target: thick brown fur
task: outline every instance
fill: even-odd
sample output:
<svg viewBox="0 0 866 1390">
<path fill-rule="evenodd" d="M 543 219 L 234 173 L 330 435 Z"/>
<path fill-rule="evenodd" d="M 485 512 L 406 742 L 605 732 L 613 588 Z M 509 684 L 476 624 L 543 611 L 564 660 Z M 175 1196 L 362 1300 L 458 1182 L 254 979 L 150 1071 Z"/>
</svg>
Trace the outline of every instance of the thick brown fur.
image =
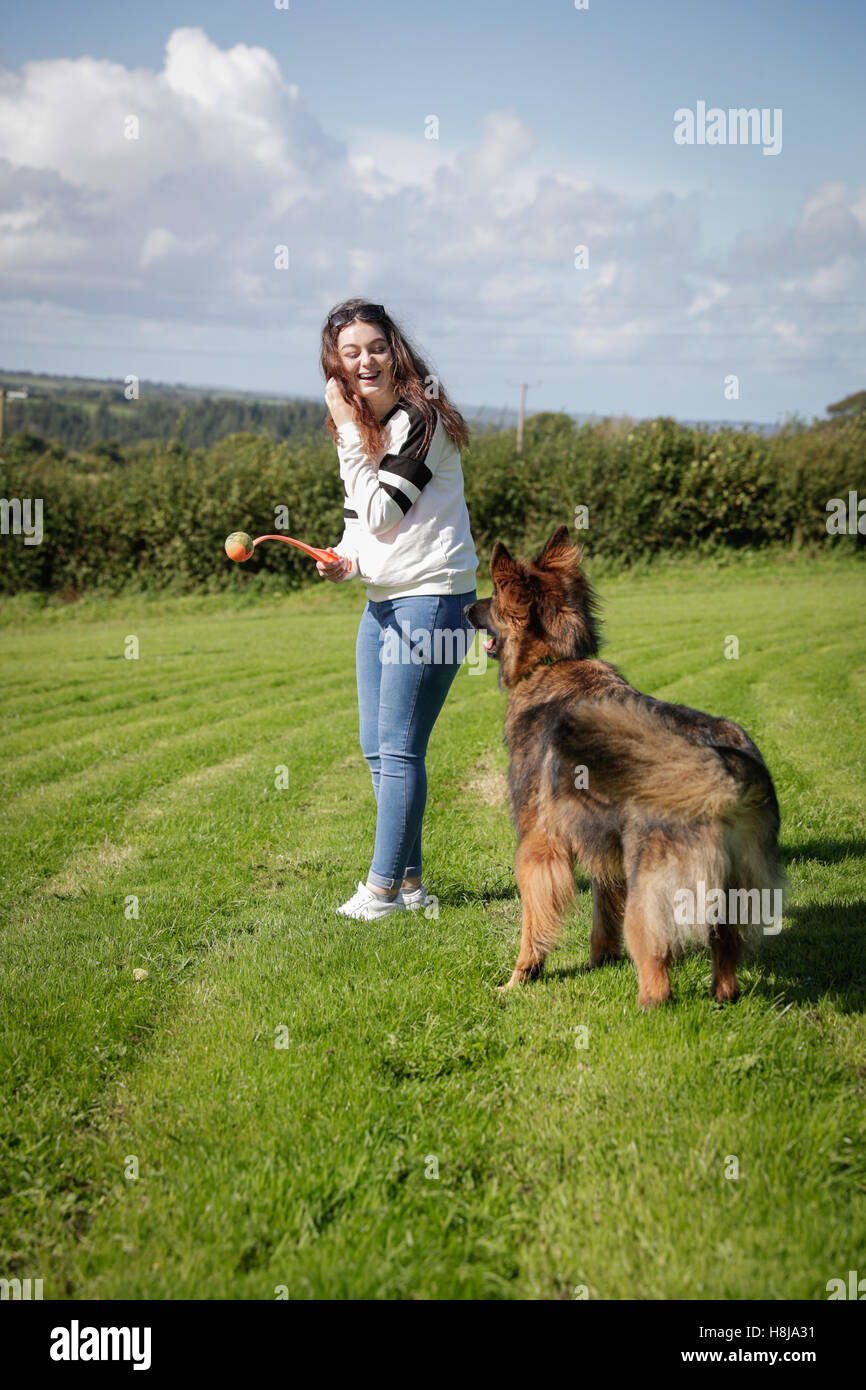
<svg viewBox="0 0 866 1390">
<path fill-rule="evenodd" d="M 492 597 L 467 606 L 468 621 L 494 639 L 489 654 L 500 662 L 499 682 L 509 695 L 504 733 L 510 750 L 509 795 L 518 837 L 516 873 L 524 911 L 520 952 L 507 989 L 540 973 L 574 895 L 574 859 L 592 875 L 591 966 L 622 955 L 623 941 L 638 971 L 638 1004 L 650 1006 L 670 999 L 669 966 L 689 939 L 701 941 L 712 953 L 712 995 L 721 1002 L 737 999 L 736 973 L 750 932 L 748 923 L 701 921 L 697 910 L 685 923 L 677 894 L 686 888 L 699 900 L 700 884 L 723 891 L 780 889 L 782 883 L 777 854 L 779 811 L 771 776 L 756 745 L 737 723 L 646 696 L 629 685 L 615 667 L 597 658 L 599 643 L 596 599 L 566 525 L 555 529 L 539 557 L 528 565 L 513 559 L 498 541 L 491 557 Z"/>
</svg>

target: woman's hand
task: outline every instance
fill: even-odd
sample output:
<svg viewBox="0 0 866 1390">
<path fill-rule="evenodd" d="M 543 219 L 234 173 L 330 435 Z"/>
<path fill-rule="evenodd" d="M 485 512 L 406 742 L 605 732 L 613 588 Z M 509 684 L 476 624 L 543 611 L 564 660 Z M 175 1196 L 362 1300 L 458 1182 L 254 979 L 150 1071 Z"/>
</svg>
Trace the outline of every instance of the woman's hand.
<svg viewBox="0 0 866 1390">
<path fill-rule="evenodd" d="M 338 428 L 343 424 L 354 422 L 354 410 L 352 404 L 346 401 L 340 384 L 337 379 L 332 377 L 328 380 L 325 392 L 325 400 L 334 423 Z"/>
<path fill-rule="evenodd" d="M 351 562 L 346 557 L 340 556 L 336 560 L 326 564 L 320 561 L 316 561 L 316 568 L 320 576 L 327 578 L 335 582 L 340 582 L 345 578 L 351 567 Z"/>
</svg>

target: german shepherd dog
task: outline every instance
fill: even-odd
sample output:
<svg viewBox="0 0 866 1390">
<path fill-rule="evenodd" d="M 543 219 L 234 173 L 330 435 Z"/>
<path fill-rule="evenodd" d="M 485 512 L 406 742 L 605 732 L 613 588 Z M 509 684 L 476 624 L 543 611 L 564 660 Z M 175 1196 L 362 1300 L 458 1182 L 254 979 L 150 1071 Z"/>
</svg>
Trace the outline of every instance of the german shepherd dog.
<svg viewBox="0 0 866 1390">
<path fill-rule="evenodd" d="M 522 902 L 522 935 L 518 959 L 506 989 L 540 974 L 574 894 L 574 859 L 592 875 L 591 967 L 622 955 L 622 936 L 637 969 L 639 1006 L 654 1006 L 670 999 L 669 965 L 690 938 L 710 947 L 713 997 L 720 1003 L 738 998 L 736 973 L 749 934 L 737 911 L 697 912 L 693 904 L 712 889 L 723 889 L 723 902 L 755 902 L 752 891 L 782 888 L 777 853 L 779 810 L 771 776 L 756 745 L 737 723 L 641 694 L 609 663 L 599 660 L 597 601 L 567 527 L 559 525 L 534 563 L 520 563 L 497 541 L 491 556 L 492 597 L 468 605 L 465 612 L 473 628 L 486 630 L 485 651 L 499 662 L 499 684 L 508 694 L 505 735 L 511 756 L 508 784 L 512 815 L 517 829 L 516 875 Z"/>
</svg>

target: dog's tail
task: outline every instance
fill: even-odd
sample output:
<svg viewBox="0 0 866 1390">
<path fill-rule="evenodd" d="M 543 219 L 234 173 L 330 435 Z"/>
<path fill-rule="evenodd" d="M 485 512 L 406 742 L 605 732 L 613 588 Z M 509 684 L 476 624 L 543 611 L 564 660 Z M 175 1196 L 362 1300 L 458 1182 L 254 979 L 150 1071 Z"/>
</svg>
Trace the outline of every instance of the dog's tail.
<svg viewBox="0 0 866 1390">
<path fill-rule="evenodd" d="M 780 929 L 785 878 L 778 857 L 779 808 L 771 775 L 759 755 L 745 749 L 721 746 L 717 752 L 742 788 L 742 794 L 734 808 L 723 817 L 727 872 L 726 889 L 737 901 L 741 934 L 754 944 L 759 932 L 746 930 L 744 923 L 749 922 L 754 929 L 759 921 L 764 934 L 774 934 Z M 757 916 L 752 903 L 757 893 L 761 904 L 761 918 Z M 766 900 L 772 905 L 766 921 Z"/>
</svg>

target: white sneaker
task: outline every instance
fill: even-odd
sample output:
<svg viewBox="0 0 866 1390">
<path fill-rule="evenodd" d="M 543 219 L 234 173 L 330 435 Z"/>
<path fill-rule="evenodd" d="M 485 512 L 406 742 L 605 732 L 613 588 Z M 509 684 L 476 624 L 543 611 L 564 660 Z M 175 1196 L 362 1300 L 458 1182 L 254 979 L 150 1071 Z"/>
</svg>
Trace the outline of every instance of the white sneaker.
<svg viewBox="0 0 866 1390">
<path fill-rule="evenodd" d="M 396 898 L 392 900 L 387 899 L 369 889 L 365 884 L 359 881 L 358 890 L 348 901 L 336 909 L 338 913 L 347 917 L 364 920 L 376 920 L 403 909 L 403 903 Z"/>
<path fill-rule="evenodd" d="M 429 901 L 425 886 L 423 883 L 417 888 L 412 890 L 406 889 L 399 890 L 397 896 L 397 900 L 401 902 L 406 909 L 415 910 L 426 907 Z"/>
</svg>

